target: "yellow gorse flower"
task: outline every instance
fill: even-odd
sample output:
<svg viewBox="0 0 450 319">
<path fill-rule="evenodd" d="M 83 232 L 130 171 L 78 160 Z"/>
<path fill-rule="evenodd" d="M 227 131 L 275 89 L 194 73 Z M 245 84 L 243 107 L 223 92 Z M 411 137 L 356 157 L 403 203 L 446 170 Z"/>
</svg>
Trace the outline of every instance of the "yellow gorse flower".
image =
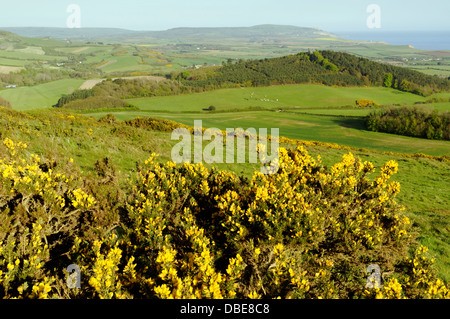
<svg viewBox="0 0 450 319">
<path fill-rule="evenodd" d="M 17 244 L 13 235 L 6 235 L 0 245 L 0 285 L 6 297 L 35 298 L 63 297 L 73 294 L 90 298 L 131 298 L 136 297 L 189 298 L 336 298 L 348 293 L 367 298 L 401 298 L 415 296 L 422 298 L 449 298 L 448 285 L 435 276 L 431 266 L 434 261 L 422 245 L 405 261 L 396 256 L 396 251 L 402 251 L 411 240 L 410 229 L 412 222 L 402 212 L 402 208 L 393 201 L 401 184 L 388 181 L 398 170 L 397 162 L 390 161 L 381 167 L 379 174 L 368 178 L 375 170 L 372 163 L 362 161 L 351 153 L 346 154 L 330 170 L 321 165 L 320 159 L 313 159 L 302 145 L 294 150 L 280 149 L 279 172 L 270 176 L 257 172 L 249 179 L 241 178 L 230 172 L 210 169 L 201 164 L 160 163 L 153 153 L 130 182 L 129 192 L 120 203 L 120 215 L 112 204 L 102 217 L 103 200 L 90 187 L 89 192 L 82 186 L 78 176 L 60 172 L 60 167 L 43 162 L 37 155 L 22 157 L 20 150 L 26 149 L 26 144 L 6 139 L 2 143 L 9 151 L 8 158 L 0 158 L 0 202 L 12 199 L 36 200 L 32 210 L 28 206 L 20 207 L 22 214 L 37 215 L 24 229 L 23 235 L 15 229 L 9 233 L 21 235 Z M 80 265 L 88 285 L 80 290 L 60 292 L 65 277 L 50 278 L 50 249 L 54 249 L 53 235 L 68 226 L 66 220 L 76 220 L 77 214 L 83 214 L 83 221 L 95 221 L 70 234 L 73 243 L 65 254 L 71 261 Z M 365 291 L 354 282 L 348 284 L 341 280 L 353 276 L 362 282 L 359 260 L 354 254 L 369 255 L 376 259 L 380 250 L 387 254 L 385 247 L 392 248 L 392 260 L 402 263 L 403 269 L 385 280 L 381 288 Z M 346 256 L 345 264 L 339 256 Z M 393 264 L 381 266 L 391 269 Z M 61 113 L 64 121 L 69 118 Z"/>
</svg>

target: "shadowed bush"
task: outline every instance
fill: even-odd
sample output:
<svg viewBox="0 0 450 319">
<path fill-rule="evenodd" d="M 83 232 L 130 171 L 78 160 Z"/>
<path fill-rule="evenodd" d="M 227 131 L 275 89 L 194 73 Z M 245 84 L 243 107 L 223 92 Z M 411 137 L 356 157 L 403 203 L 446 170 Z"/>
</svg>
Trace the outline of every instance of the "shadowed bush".
<svg viewBox="0 0 450 319">
<path fill-rule="evenodd" d="M 121 108 L 132 107 L 123 100 L 111 97 L 98 96 L 88 97 L 89 98 L 80 99 L 69 102 L 62 107 L 64 108 L 74 110 L 83 110 L 102 109 L 106 109 Z"/>
</svg>

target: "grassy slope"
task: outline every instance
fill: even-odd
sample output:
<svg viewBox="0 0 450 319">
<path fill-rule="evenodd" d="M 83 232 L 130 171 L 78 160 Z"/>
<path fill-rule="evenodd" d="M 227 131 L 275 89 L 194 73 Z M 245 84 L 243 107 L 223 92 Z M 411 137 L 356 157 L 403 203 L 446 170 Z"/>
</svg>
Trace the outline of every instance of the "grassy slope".
<svg viewBox="0 0 450 319">
<path fill-rule="evenodd" d="M 419 106 L 423 106 L 424 108 L 431 109 L 435 109 L 441 112 L 450 112 L 450 102 L 439 102 L 441 103 L 424 104 Z"/>
<path fill-rule="evenodd" d="M 436 141 L 368 131 L 364 130 L 364 120 L 360 118 L 312 115 L 293 112 L 285 112 L 261 111 L 228 113 L 194 114 L 157 113 L 132 111 L 114 113 L 119 120 L 127 120 L 139 116 L 143 117 L 148 116 L 170 119 L 187 125 L 194 126 L 194 120 L 203 120 L 203 127 L 216 127 L 221 129 L 242 127 L 246 129 L 252 127 L 257 129 L 262 128 L 280 128 L 280 135 L 291 138 L 305 140 L 335 143 L 360 148 L 365 148 L 379 151 L 407 153 L 422 153 L 441 156 L 450 153 L 450 141 Z M 108 113 L 93 113 L 89 115 L 99 118 Z"/>
<path fill-rule="evenodd" d="M 253 107 L 278 108 L 281 107 L 325 107 L 355 105 L 355 99 L 369 99 L 381 104 L 412 104 L 418 101 L 425 101 L 423 97 L 386 88 L 374 87 L 351 87 L 345 88 L 339 87 L 329 87 L 321 85 L 304 84 L 296 85 L 276 86 L 255 88 L 225 89 L 189 95 L 134 99 L 128 101 L 144 110 L 189 111 L 193 111 L 197 112 L 214 105 L 219 110 L 238 108 Z"/>
<path fill-rule="evenodd" d="M 0 91 L 0 95 L 11 103 L 12 107 L 17 110 L 26 110 L 50 107 L 55 104 L 61 96 L 61 95 L 70 93 L 79 88 L 84 81 L 85 80 L 65 79 L 30 87 L 20 87 L 20 88 L 4 90 Z"/>
<path fill-rule="evenodd" d="M 108 59 L 111 63 L 106 65 L 103 67 L 101 67 L 102 71 L 106 73 L 117 72 L 142 69 L 141 68 L 138 63 L 142 60 L 138 57 L 131 56 L 123 55 L 125 56 L 120 56 L 112 57 Z"/>
<path fill-rule="evenodd" d="M 335 108 L 326 108 L 332 106 L 353 105 L 355 98 L 369 98 L 381 104 L 397 103 L 402 104 L 412 104 L 426 99 L 418 96 L 382 88 L 333 88 L 314 85 L 294 85 L 283 87 L 228 89 L 198 94 L 148 99 L 135 99 L 131 101 L 148 112 L 116 113 L 117 118 L 124 120 L 139 116 L 150 116 L 166 118 L 192 126 L 195 119 L 203 119 L 203 126 L 224 129 L 228 127 L 255 127 L 279 127 L 281 135 L 297 139 L 330 142 L 361 148 L 392 152 L 415 153 L 419 152 L 435 155 L 450 154 L 450 141 L 435 141 L 364 131 L 363 118 L 371 109 Z M 362 152 L 355 153 L 365 160 L 372 161 L 378 167 L 392 158 L 399 163 L 399 173 L 395 178 L 403 187 L 398 201 L 406 206 L 408 214 L 421 232 L 420 241 L 428 246 L 438 256 L 440 273 L 445 278 L 450 279 L 450 243 L 447 236 L 450 229 L 450 187 L 449 164 L 426 159 L 415 159 L 392 155 Z M 282 106 L 304 106 L 299 109 L 280 113 L 264 111 L 217 113 L 197 112 L 210 105 L 214 105 L 220 110 L 258 106 L 276 108 Z M 330 165 L 338 161 L 346 151 L 331 149 L 324 147 L 309 147 L 311 153 L 322 157 L 325 164 Z M 434 108 L 440 111 L 450 111 L 449 102 L 422 105 L 423 107 Z M 225 168 L 249 174 L 253 170 L 236 164 Z M 150 112 L 164 109 L 173 113 Z M 179 111 L 194 111 L 199 113 L 175 113 Z M 443 93 L 435 96 L 446 97 L 449 94 Z M 92 114 L 97 118 L 106 114 Z M 270 98 L 271 102 L 260 100 Z M 279 102 L 272 101 L 278 97 Z"/>
<path fill-rule="evenodd" d="M 47 159 L 61 161 L 70 157 L 79 165 L 81 170 L 88 174 L 92 173 L 95 161 L 108 156 L 117 168 L 123 184 L 128 177 L 132 178 L 136 163 L 146 160 L 152 152 L 161 153 L 160 161 L 170 160 L 170 153 L 173 146 L 178 141 L 171 141 L 169 133 L 147 131 L 143 129 L 120 126 L 116 128 L 108 124 L 101 124 L 91 118 L 76 115 L 76 119 L 71 119 L 67 113 L 57 113 L 53 111 L 41 110 L 28 113 L 34 115 L 35 119 L 26 119 L 23 113 L 0 110 L 0 121 L 7 119 L 13 125 L 0 128 L 2 139 L 6 136 L 23 141 L 29 145 L 27 151 L 36 153 Z M 450 277 L 450 244 L 447 237 L 450 225 L 449 221 L 450 193 L 450 177 L 447 173 L 450 169 L 450 163 L 422 158 L 418 159 L 394 155 L 355 151 L 354 153 L 366 161 L 372 161 L 377 168 L 392 158 L 399 163 L 399 172 L 394 178 L 400 182 L 403 188 L 397 200 L 407 207 L 407 212 L 421 233 L 420 240 L 429 246 L 431 250 L 437 257 L 440 274 L 449 281 Z M 313 156 L 320 155 L 325 165 L 331 165 L 339 161 L 347 151 L 320 146 L 306 147 Z M 229 170 L 249 176 L 259 167 L 255 164 L 219 164 L 217 168 Z"/>
</svg>

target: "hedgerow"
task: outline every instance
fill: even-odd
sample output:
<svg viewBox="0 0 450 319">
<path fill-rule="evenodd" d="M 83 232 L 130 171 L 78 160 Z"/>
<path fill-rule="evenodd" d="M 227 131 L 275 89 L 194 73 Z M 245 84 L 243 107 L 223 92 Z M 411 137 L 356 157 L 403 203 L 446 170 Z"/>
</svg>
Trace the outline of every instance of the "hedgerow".
<svg viewBox="0 0 450 319">
<path fill-rule="evenodd" d="M 381 112 L 374 112 L 369 115 L 366 120 L 367 129 L 378 132 L 383 132 L 401 135 L 416 137 L 439 140 L 450 140 L 450 112 L 440 112 L 436 111 L 430 112 L 415 108 L 404 107 L 400 108 L 393 108 L 387 109 Z"/>
<path fill-rule="evenodd" d="M 89 178 L 80 173 L 70 159 L 64 162 L 45 162 L 39 156 L 28 153 L 25 143 L 5 137 L 0 145 L 0 298 L 278 298 L 449 298 L 448 285 L 438 278 L 433 266 L 434 260 L 425 247 L 416 243 L 410 221 L 394 199 L 401 189 L 397 182 L 390 182 L 391 176 L 397 172 L 397 163 L 389 160 L 377 173 L 371 163 L 362 161 L 351 153 L 344 155 L 342 161 L 327 169 L 302 147 L 292 150 L 280 149 L 279 172 L 270 176 L 256 172 L 250 180 L 230 172 L 207 168 L 200 164 L 157 163 L 155 154 L 138 166 L 136 177 L 125 186 L 119 185 L 114 167 L 106 158 L 95 164 L 96 178 Z M 377 264 L 382 271 L 383 287 L 367 288 L 367 266 Z M 79 287 L 68 285 L 73 278 L 65 269 L 70 265 L 76 265 L 81 271 Z"/>
</svg>

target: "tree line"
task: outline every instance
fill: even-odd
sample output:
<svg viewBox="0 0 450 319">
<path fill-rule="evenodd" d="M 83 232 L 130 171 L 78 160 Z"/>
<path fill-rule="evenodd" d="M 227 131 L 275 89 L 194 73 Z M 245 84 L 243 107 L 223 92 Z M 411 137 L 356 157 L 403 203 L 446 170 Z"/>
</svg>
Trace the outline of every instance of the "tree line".
<svg viewBox="0 0 450 319">
<path fill-rule="evenodd" d="M 95 91 L 92 89 L 86 89 L 84 90 L 77 90 L 70 94 L 66 94 L 61 97 L 56 104 L 55 107 L 62 107 L 67 104 L 76 100 L 79 100 L 86 99 L 95 95 Z"/>
<path fill-rule="evenodd" d="M 141 78 L 135 79 L 108 79 L 96 85 L 93 89 L 87 90 L 77 90 L 71 94 L 63 95 L 53 107 L 63 107 L 70 108 L 73 104 L 70 102 L 85 100 L 85 104 L 93 100 L 88 98 L 92 97 L 107 97 L 111 99 L 121 100 L 142 97 L 147 97 L 164 96 L 197 93 L 209 90 L 211 88 L 194 87 L 178 81 L 166 79 L 164 80 L 160 80 Z M 79 102 L 78 106 L 79 106 L 84 102 Z"/>
<path fill-rule="evenodd" d="M 100 76 L 99 70 L 93 70 L 84 64 L 76 64 L 67 62 L 64 69 L 52 69 L 39 66 L 25 66 L 25 68 L 18 72 L 11 72 L 7 74 L 0 73 L 0 88 L 10 84 L 15 84 L 19 86 L 30 86 L 37 85 L 59 80 L 70 78 L 84 78 L 96 76 Z"/>
<path fill-rule="evenodd" d="M 245 86 L 265 86 L 281 84 L 308 83 L 319 83 L 327 85 L 348 86 L 383 86 L 424 96 L 432 94 L 436 92 L 450 90 L 450 81 L 436 76 L 427 75 L 420 72 L 400 67 L 375 62 L 343 52 L 327 51 L 312 51 L 276 58 L 253 60 L 240 60 L 235 63 L 230 59 L 222 67 L 211 70 L 202 70 L 184 71 L 177 74 L 172 74 L 168 77 L 179 81 L 188 86 L 207 88 L 219 88 L 232 85 Z"/>
<path fill-rule="evenodd" d="M 174 81 L 166 80 L 161 81 L 150 79 L 139 78 L 130 80 L 120 79 L 113 80 L 109 79 L 97 84 L 93 89 L 85 90 L 77 90 L 71 94 L 63 95 L 54 106 L 59 108 L 82 109 L 97 108 L 102 101 L 106 103 L 103 108 L 114 107 L 124 107 L 129 106 L 124 104 L 123 100 L 131 98 L 175 95 L 187 93 L 192 93 L 195 91 L 199 91 Z M 96 107 L 91 107 L 94 103 Z"/>
<path fill-rule="evenodd" d="M 373 131 L 423 138 L 441 140 L 450 140 L 450 112 L 440 113 L 435 110 L 431 112 L 417 108 L 405 107 L 393 108 L 387 109 L 381 112 L 375 112 L 369 115 L 366 120 L 367 128 Z"/>
<path fill-rule="evenodd" d="M 449 79 L 441 78 L 437 76 L 427 75 L 421 72 L 402 67 L 395 66 L 376 62 L 349 54 L 341 52 L 331 51 L 321 51 L 322 55 L 334 64 L 339 66 L 339 71 L 356 77 L 371 85 L 388 87 L 399 90 L 425 96 L 441 91 L 446 91 L 450 89 L 450 83 Z"/>
<path fill-rule="evenodd" d="M 27 67 L 26 68 L 16 73 L 12 72 L 7 74 L 0 73 L 0 86 L 5 86 L 10 84 L 14 84 L 20 86 L 30 86 L 49 82 L 59 80 L 70 77 L 69 73 L 65 71 L 59 70 L 43 69 L 38 69 Z"/>
</svg>

